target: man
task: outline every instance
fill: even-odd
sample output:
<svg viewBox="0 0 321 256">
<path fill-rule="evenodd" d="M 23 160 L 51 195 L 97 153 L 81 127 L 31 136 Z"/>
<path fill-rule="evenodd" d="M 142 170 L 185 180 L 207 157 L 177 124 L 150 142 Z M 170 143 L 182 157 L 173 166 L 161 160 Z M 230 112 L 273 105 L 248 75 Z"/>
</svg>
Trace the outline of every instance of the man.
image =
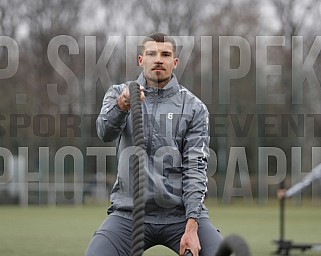
<svg viewBox="0 0 321 256">
<path fill-rule="evenodd" d="M 182 255 L 189 249 L 193 255 L 213 256 L 222 238 L 216 228 L 210 223 L 207 210 L 203 203 L 207 189 L 207 180 L 206 173 L 209 148 L 208 113 L 207 109 L 203 103 L 183 86 L 179 85 L 173 71 L 179 62 L 176 56 L 176 43 L 172 38 L 161 33 L 157 33 L 144 38 L 142 54 L 138 56 L 138 61 L 143 70 L 137 80 L 140 85 L 143 116 L 144 135 L 146 147 L 146 173 L 145 196 L 146 200 L 145 211 L 145 250 L 155 245 L 163 245 Z M 86 252 L 86 256 L 130 255 L 131 243 L 133 196 L 133 166 L 130 160 L 131 148 L 133 144 L 128 83 L 112 86 L 105 95 L 101 112 L 97 120 L 97 132 L 102 141 L 109 141 L 116 140 L 117 155 L 119 164 L 117 179 L 111 194 L 111 206 L 108 210 L 109 216 L 96 232 Z"/>
</svg>

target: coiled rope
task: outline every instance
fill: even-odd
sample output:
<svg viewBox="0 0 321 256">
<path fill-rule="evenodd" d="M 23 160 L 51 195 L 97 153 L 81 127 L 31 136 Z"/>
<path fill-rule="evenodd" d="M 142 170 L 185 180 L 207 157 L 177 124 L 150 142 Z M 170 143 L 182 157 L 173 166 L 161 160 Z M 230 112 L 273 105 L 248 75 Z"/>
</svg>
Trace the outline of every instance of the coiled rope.
<svg viewBox="0 0 321 256">
<path fill-rule="evenodd" d="M 131 82 L 129 86 L 133 134 L 133 140 L 135 148 L 134 171 L 134 186 L 133 209 L 133 218 L 131 256 L 142 256 L 144 251 L 144 226 L 145 204 L 144 192 L 145 174 L 145 157 L 146 153 L 143 129 L 143 124 L 142 111 L 140 97 L 140 88 L 139 84 L 135 82 Z M 249 256 L 251 255 L 247 244 L 240 236 L 233 234 L 224 239 L 220 245 L 218 252 L 214 255 L 219 256 L 228 256 L 234 253 L 237 256 Z M 190 251 L 186 251 L 184 255 L 188 256 L 192 255 Z"/>
<path fill-rule="evenodd" d="M 228 256 L 232 255 L 239 256 L 251 256 L 251 253 L 249 248 L 245 240 L 240 236 L 236 234 L 230 234 L 229 236 L 225 237 L 223 241 L 221 243 L 217 252 L 214 256 Z"/>
<path fill-rule="evenodd" d="M 144 226 L 145 204 L 144 192 L 145 174 L 145 153 L 146 155 L 142 119 L 142 111 L 140 97 L 140 88 L 139 84 L 135 82 L 131 82 L 129 86 L 132 121 L 133 135 L 133 140 L 135 148 L 134 173 L 134 186 L 133 209 L 133 226 L 132 237 L 131 256 L 139 256 L 143 255 L 144 249 Z"/>
</svg>

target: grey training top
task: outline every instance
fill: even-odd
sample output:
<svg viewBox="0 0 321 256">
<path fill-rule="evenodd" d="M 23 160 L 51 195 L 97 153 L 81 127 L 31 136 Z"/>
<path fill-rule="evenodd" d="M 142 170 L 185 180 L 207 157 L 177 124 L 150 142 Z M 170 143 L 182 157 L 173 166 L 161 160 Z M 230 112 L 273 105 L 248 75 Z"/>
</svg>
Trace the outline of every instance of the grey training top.
<svg viewBox="0 0 321 256">
<path fill-rule="evenodd" d="M 145 166 L 147 175 L 145 186 L 146 205 L 145 210 L 145 223 L 166 224 L 184 221 L 189 218 L 199 218 L 208 217 L 208 212 L 203 203 L 207 189 L 207 160 L 209 153 L 209 144 L 208 111 L 205 105 L 194 95 L 190 91 L 178 84 L 176 77 L 173 73 L 171 81 L 163 88 L 148 88 L 142 72 L 136 81 L 144 87 L 145 99 L 142 105 L 144 134 L 146 150 L 146 161 Z M 129 156 L 134 155 L 132 132 L 132 124 L 130 112 L 120 110 L 117 105 L 117 98 L 121 93 L 124 86 L 128 86 L 129 82 L 118 85 L 114 85 L 106 92 L 100 114 L 97 120 L 97 134 L 104 141 L 116 141 L 118 164 L 117 179 L 111 193 L 111 206 L 108 210 L 109 214 L 132 218 L 133 198 L 133 162 Z"/>
</svg>

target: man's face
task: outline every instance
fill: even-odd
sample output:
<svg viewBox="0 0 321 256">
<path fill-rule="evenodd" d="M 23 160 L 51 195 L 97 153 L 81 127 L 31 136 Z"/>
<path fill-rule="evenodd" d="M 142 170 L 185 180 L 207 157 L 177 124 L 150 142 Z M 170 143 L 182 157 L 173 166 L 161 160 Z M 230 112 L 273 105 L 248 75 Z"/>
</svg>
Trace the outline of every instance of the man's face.
<svg viewBox="0 0 321 256">
<path fill-rule="evenodd" d="M 171 79 L 172 72 L 176 67 L 178 62 L 178 58 L 175 58 L 172 44 L 169 42 L 163 42 L 147 41 L 144 46 L 143 54 L 138 56 L 139 65 L 143 68 L 144 74 L 145 77 L 149 86 L 158 87 L 164 87 Z"/>
</svg>

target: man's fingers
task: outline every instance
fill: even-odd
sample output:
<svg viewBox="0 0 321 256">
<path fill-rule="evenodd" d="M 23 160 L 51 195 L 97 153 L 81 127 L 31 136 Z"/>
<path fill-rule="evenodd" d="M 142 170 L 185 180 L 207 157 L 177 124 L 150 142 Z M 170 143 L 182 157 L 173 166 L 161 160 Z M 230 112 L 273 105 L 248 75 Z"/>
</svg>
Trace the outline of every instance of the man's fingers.
<svg viewBox="0 0 321 256">
<path fill-rule="evenodd" d="M 125 87 L 122 92 L 122 95 L 124 103 L 128 104 L 126 103 L 130 104 L 130 95 L 129 88 L 127 87 Z M 144 90 L 145 88 L 144 87 L 140 85 L 140 100 L 143 101 L 144 101 L 145 97 Z"/>
<path fill-rule="evenodd" d="M 127 111 L 130 109 L 130 94 L 129 89 L 128 87 L 124 87 L 122 91 L 120 96 L 119 96 L 117 101 L 120 108 L 121 109 Z M 142 103 L 145 99 L 144 88 L 143 86 L 140 86 L 140 99 Z"/>
<path fill-rule="evenodd" d="M 186 250 L 187 250 L 186 246 L 183 246 L 181 243 L 180 248 L 179 256 L 180 254 L 180 256 L 184 256 Z"/>
<path fill-rule="evenodd" d="M 199 251 L 197 250 L 193 250 L 195 251 L 191 251 L 192 255 L 195 256 L 199 256 Z"/>
<path fill-rule="evenodd" d="M 123 89 L 125 90 L 122 91 L 123 98 L 124 96 L 128 101 L 130 97 L 129 88 L 127 87 Z"/>
<path fill-rule="evenodd" d="M 122 91 L 122 95 L 121 93 L 123 103 L 127 105 L 130 103 L 130 96 L 128 87 L 127 87 Z"/>
<path fill-rule="evenodd" d="M 129 99 L 127 99 L 124 95 L 123 97 L 123 101 L 125 105 L 128 105 L 130 103 Z"/>
<path fill-rule="evenodd" d="M 144 89 L 144 87 L 140 85 L 140 100 L 143 102 L 145 98 Z"/>
</svg>

